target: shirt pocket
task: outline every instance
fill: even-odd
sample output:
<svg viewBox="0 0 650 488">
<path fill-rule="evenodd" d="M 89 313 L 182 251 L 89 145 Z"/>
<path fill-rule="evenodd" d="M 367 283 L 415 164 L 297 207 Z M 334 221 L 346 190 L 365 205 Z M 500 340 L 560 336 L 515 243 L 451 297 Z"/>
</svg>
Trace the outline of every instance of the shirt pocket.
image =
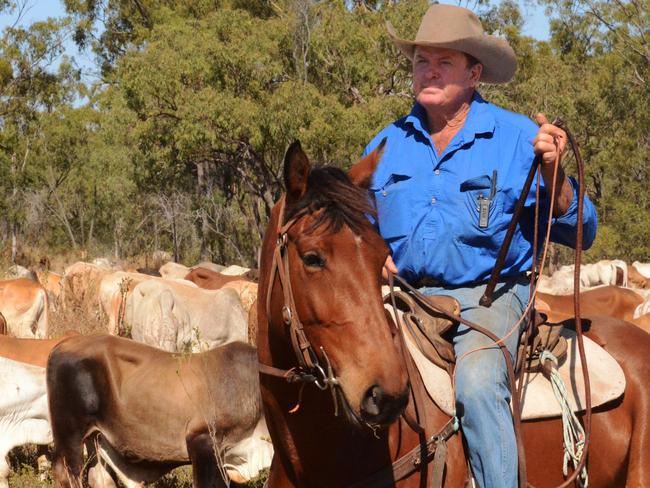
<svg viewBox="0 0 650 488">
<path fill-rule="evenodd" d="M 462 212 L 458 217 L 458 225 L 457 240 L 462 244 L 473 247 L 486 248 L 490 250 L 494 248 L 498 250 L 503 224 L 503 193 L 497 188 L 492 196 L 492 178 L 486 174 L 478 177 L 471 178 L 461 183 L 460 187 Z M 482 227 L 480 212 L 481 200 L 492 198 L 487 211 L 487 221 Z"/>
<path fill-rule="evenodd" d="M 409 175 L 403 174 L 391 173 L 387 177 L 380 179 L 374 183 L 371 190 L 374 194 L 376 204 L 380 235 L 389 243 L 402 239 L 411 234 L 413 222 L 412 215 L 412 206 L 410 200 L 413 191 L 409 189 L 412 177 Z"/>
</svg>

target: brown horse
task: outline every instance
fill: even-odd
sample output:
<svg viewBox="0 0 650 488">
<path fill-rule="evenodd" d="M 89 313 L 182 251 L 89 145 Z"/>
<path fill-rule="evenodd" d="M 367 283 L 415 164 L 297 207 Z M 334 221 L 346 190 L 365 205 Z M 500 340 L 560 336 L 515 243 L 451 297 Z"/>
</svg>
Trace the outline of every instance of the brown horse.
<svg viewBox="0 0 650 488">
<path fill-rule="evenodd" d="M 430 464 L 398 479 L 384 478 L 380 483 L 366 482 L 374 475 L 390 467 L 392 463 L 419 445 L 422 438 L 400 414 L 406 400 L 405 412 L 425 427 L 427 438 L 440 431 L 450 420 L 431 400 L 414 406 L 413 397 L 425 396 L 419 375 L 410 375 L 411 391 L 407 393 L 408 377 L 398 336 L 385 313 L 380 295 L 381 269 L 389 249 L 366 219 L 371 214 L 365 189 L 381 154 L 374 152 L 355 166 L 347 175 L 332 168 L 311 169 L 308 159 L 298 144 L 293 144 L 285 157 L 284 177 L 286 188 L 284 202 L 275 207 L 263 242 L 258 303 L 258 354 L 260 363 L 287 370 L 299 364 L 290 336 L 291 309 L 296 313 L 320 364 L 330 362 L 341 392 L 343 413 L 335 417 L 334 395 L 309 384 L 289 383 L 282 378 L 261 374 L 262 399 L 275 451 L 268 488 L 301 487 L 393 486 L 402 487 L 426 486 L 433 474 Z M 589 479 L 591 487 L 650 486 L 650 457 L 643 451 L 650 447 L 650 361 L 650 335 L 618 319 L 593 317 L 588 335 L 603 345 L 619 361 L 627 377 L 627 387 L 624 397 L 594 412 L 592 419 Z M 561 420 L 525 422 L 523 432 L 529 482 L 536 487 L 557 486 L 564 481 L 561 468 L 563 456 Z M 452 435 L 447 444 L 448 453 L 443 479 L 445 487 L 462 487 L 468 476 L 461 435 Z M 290 282 L 283 281 L 276 267 L 285 263 Z M 281 253 L 275 247 L 279 237 L 286 243 Z M 287 282 L 294 302 L 287 308 Z M 278 255 L 286 255 L 278 265 Z M 287 237 L 278 236 L 279 228 Z"/>
</svg>

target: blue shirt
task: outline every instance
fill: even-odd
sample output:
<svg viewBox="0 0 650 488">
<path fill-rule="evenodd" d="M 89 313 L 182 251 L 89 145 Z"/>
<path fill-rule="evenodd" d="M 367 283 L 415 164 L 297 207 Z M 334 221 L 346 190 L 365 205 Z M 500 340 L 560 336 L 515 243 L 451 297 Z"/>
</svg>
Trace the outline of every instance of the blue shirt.
<svg viewBox="0 0 650 488">
<path fill-rule="evenodd" d="M 409 115 L 384 128 L 366 147 L 364 154 L 369 154 L 385 136 L 387 141 L 383 156 L 373 176 L 370 187 L 376 203 L 379 231 L 389 246 L 400 275 L 412 283 L 425 276 L 449 285 L 459 285 L 488 280 L 534 157 L 533 142 L 538 130 L 537 125 L 523 115 L 512 113 L 485 101 L 476 92 L 464 125 L 439 157 L 436 152 L 427 129 L 426 111 L 417 103 Z M 532 261 L 533 224 L 535 201 L 535 184 L 533 184 L 500 276 L 513 276 L 530 269 Z M 565 214 L 552 220 L 551 241 L 575 247 L 577 207 L 577 182 L 570 177 L 574 192 L 573 201 Z M 593 204 L 585 197 L 583 247 L 588 249 L 596 236 L 597 218 Z M 548 217 L 549 201 L 542 179 L 538 243 L 542 242 Z M 492 199 L 484 215 L 487 219 L 480 220 L 480 199 Z"/>
</svg>

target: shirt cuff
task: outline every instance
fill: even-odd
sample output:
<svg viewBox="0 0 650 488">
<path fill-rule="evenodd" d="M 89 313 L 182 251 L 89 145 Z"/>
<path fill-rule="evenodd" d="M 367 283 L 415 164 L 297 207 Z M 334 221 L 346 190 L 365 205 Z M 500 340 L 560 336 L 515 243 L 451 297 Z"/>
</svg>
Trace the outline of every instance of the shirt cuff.
<svg viewBox="0 0 650 488">
<path fill-rule="evenodd" d="M 554 217 L 552 221 L 552 225 L 555 225 L 556 223 L 563 224 L 567 224 L 573 226 L 577 224 L 578 193 L 578 183 L 573 176 L 569 176 L 568 179 L 570 184 L 572 188 L 573 195 L 572 200 L 568 208 L 564 214 L 558 217 Z"/>
</svg>

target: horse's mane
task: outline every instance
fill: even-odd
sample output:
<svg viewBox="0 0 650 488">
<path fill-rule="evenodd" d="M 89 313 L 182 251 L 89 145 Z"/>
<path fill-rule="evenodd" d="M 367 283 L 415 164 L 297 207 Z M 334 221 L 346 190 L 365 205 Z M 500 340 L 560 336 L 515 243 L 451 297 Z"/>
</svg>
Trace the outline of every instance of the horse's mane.
<svg viewBox="0 0 650 488">
<path fill-rule="evenodd" d="M 347 225 L 353 232 L 358 233 L 371 225 L 368 217 L 376 217 L 376 212 L 371 203 L 367 191 L 353 184 L 341 169 L 331 166 L 321 166 L 311 170 L 308 176 L 307 189 L 302 198 L 285 209 L 285 222 L 302 214 L 311 214 L 321 209 L 323 210 L 305 232 L 309 233 L 324 225 L 327 232 L 338 232 L 343 225 Z"/>
</svg>

